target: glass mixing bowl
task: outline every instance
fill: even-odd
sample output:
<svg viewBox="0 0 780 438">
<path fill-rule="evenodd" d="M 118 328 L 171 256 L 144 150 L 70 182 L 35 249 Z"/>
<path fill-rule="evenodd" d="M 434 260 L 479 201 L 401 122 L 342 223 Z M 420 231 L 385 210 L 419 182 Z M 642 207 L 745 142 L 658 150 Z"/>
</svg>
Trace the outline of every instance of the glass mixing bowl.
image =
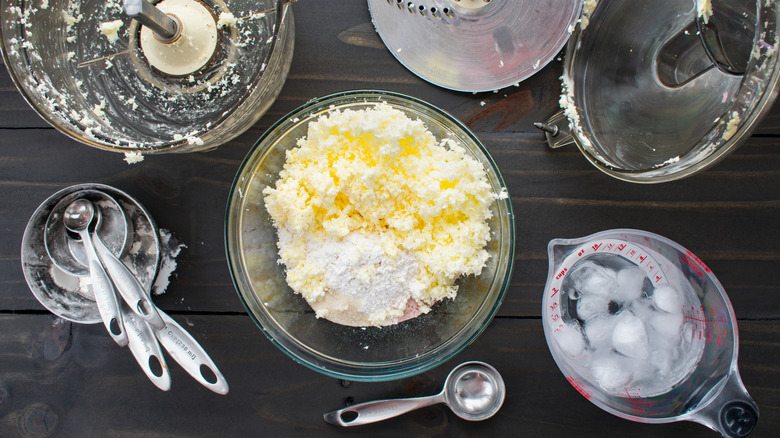
<svg viewBox="0 0 780 438">
<path fill-rule="evenodd" d="M 404 378 L 433 368 L 458 354 L 484 330 L 500 306 L 509 284 L 513 265 L 515 237 L 513 208 L 509 198 L 495 200 L 491 206 L 492 217 L 489 221 L 492 237 L 487 246 L 490 257 L 480 276 L 460 277 L 457 298 L 437 303 L 428 314 L 387 327 L 356 327 L 340 325 L 315 316 L 308 304 L 287 285 L 283 266 L 278 263 L 277 234 L 264 205 L 262 189 L 275 183 L 285 161 L 286 152 L 295 147 L 298 139 L 306 135 L 309 122 L 333 109 L 363 109 L 383 101 L 414 119 L 419 118 L 438 139 L 451 138 L 466 149 L 467 153 L 484 166 L 489 184 L 497 194 L 506 188 L 497 166 L 477 139 L 465 126 L 443 111 L 424 102 L 407 96 L 377 91 L 352 91 L 312 100 L 279 121 L 260 138 L 241 165 L 231 189 L 226 212 L 225 236 L 228 264 L 239 296 L 250 315 L 272 342 L 296 361 L 314 370 L 333 377 L 359 381 L 380 381 Z"/>
<path fill-rule="evenodd" d="M 213 20 L 209 25 L 216 30 L 216 50 L 208 62 L 191 74 L 172 76 L 151 67 L 142 48 L 139 22 L 124 15 L 121 0 L 0 0 L 0 31 L 3 59 L 13 81 L 26 100 L 49 124 L 69 136 L 90 146 L 125 153 L 185 152 L 211 149 L 232 139 L 256 123 L 277 97 L 289 71 L 294 43 L 294 23 L 288 2 L 268 0 L 187 0 L 192 4 L 202 5 Z"/>
</svg>

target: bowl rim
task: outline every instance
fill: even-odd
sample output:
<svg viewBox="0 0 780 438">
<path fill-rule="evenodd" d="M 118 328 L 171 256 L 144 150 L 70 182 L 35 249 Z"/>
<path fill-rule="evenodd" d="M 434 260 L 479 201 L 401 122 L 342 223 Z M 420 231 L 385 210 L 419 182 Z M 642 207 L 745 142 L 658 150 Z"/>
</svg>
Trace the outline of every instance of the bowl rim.
<svg viewBox="0 0 780 438">
<path fill-rule="evenodd" d="M 225 214 L 224 236 L 226 257 L 232 282 L 242 304 L 250 317 L 272 343 L 296 362 L 310 369 L 331 377 L 355 381 L 384 381 L 400 379 L 416 375 L 441 365 L 460 353 L 486 329 L 498 311 L 508 290 L 514 266 L 516 230 L 514 212 L 510 196 L 494 201 L 503 203 L 506 211 L 508 242 L 504 273 L 497 288 L 496 299 L 493 303 L 482 302 L 470 322 L 478 315 L 483 314 L 483 321 L 477 325 L 466 324 L 447 340 L 433 349 L 412 357 L 400 360 L 368 363 L 341 360 L 323 354 L 292 338 L 289 344 L 275 337 L 272 331 L 276 329 L 286 334 L 286 330 L 279 327 L 265 327 L 243 295 L 240 274 L 244 266 L 238 255 L 231 255 L 231 230 L 235 229 L 237 220 L 231 219 L 231 207 L 243 197 L 238 187 L 253 157 L 267 153 L 271 145 L 263 143 L 283 125 L 295 120 L 297 115 L 319 107 L 327 111 L 329 103 L 346 98 L 358 103 L 363 99 L 367 103 L 378 103 L 387 100 L 412 103 L 432 111 L 459 130 L 471 140 L 483 157 L 486 172 L 490 166 L 501 187 L 508 192 L 505 181 L 498 166 L 482 143 L 470 129 L 449 113 L 423 100 L 400 93 L 370 89 L 359 89 L 339 92 L 312 99 L 280 118 L 263 133 L 247 153 L 237 171 L 229 192 Z M 316 356 L 316 363 L 302 354 Z M 464 334 L 468 335 L 461 339 L 457 337 Z"/>
</svg>

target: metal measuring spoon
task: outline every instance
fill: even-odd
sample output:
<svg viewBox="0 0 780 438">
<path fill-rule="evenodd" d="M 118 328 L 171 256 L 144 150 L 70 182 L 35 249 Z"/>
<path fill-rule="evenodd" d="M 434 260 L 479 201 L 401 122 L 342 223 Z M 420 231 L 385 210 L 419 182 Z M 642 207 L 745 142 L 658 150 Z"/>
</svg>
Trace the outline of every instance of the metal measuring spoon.
<svg viewBox="0 0 780 438">
<path fill-rule="evenodd" d="M 103 323 L 114 341 L 121 346 L 127 345 L 128 341 L 113 284 L 110 280 L 97 255 L 89 230 L 90 226 L 94 224 L 94 230 L 100 227 L 100 214 L 96 215 L 94 205 L 86 199 L 77 199 L 68 205 L 63 215 L 63 223 L 68 230 L 79 235 L 84 246 L 88 261 L 89 272 L 98 309 Z"/>
<path fill-rule="evenodd" d="M 130 309 L 146 322 L 158 329 L 164 328 L 165 324 L 156 307 L 151 300 L 136 275 L 132 273 L 128 267 L 123 263 L 105 246 L 100 238 L 95 233 L 94 238 L 94 244 L 98 257 L 108 273 L 117 290 L 128 305 Z M 100 216 L 100 211 L 96 209 L 96 215 Z"/>
<path fill-rule="evenodd" d="M 506 391 L 504 381 L 496 369 L 486 363 L 474 361 L 463 363 L 451 371 L 447 377 L 442 391 L 437 395 L 413 398 L 384 400 L 362 403 L 324 414 L 324 420 L 328 423 L 341 426 L 354 426 L 372 423 L 395 417 L 419 408 L 441 403 L 446 404 L 458 417 L 472 421 L 484 420 L 493 416 L 500 408 L 503 403 Z"/>
<path fill-rule="evenodd" d="M 120 310 L 122 313 L 126 331 L 128 335 L 128 346 L 140 367 L 155 386 L 164 391 L 168 391 L 171 386 L 171 379 L 168 367 L 165 361 L 161 347 L 156 338 L 154 330 L 146 321 L 142 319 L 135 313 L 130 310 L 126 303 L 120 301 Z"/>
<path fill-rule="evenodd" d="M 166 327 L 162 329 L 152 328 L 159 342 L 176 362 L 192 377 L 202 385 L 217 394 L 224 395 L 228 393 L 229 389 L 228 383 L 215 364 L 203 348 L 191 335 L 166 313 L 160 310 L 160 314 L 165 322 Z"/>
<path fill-rule="evenodd" d="M 96 189 L 85 188 L 64 195 L 52 209 L 45 223 L 44 244 L 47 252 L 53 263 L 63 271 L 71 275 L 82 277 L 89 277 L 88 263 L 83 244 L 77 239 L 73 239 L 64 226 L 62 217 L 67 206 L 75 200 L 81 198 L 89 200 L 101 214 L 101 226 L 94 232 L 114 255 L 121 256 L 132 245 L 134 238 L 132 224 L 126 216 L 122 208 L 114 198 Z"/>
</svg>

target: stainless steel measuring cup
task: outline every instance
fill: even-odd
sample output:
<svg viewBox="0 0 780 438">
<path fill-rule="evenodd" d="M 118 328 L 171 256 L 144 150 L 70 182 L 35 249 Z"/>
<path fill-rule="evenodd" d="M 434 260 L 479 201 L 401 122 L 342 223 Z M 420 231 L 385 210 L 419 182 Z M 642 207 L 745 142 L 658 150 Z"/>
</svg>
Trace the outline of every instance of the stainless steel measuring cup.
<svg viewBox="0 0 780 438">
<path fill-rule="evenodd" d="M 583 396 L 602 409 L 623 418 L 644 423 L 663 423 L 679 421 L 693 421 L 705 425 L 727 437 L 742 437 L 751 432 L 758 420 L 758 407 L 746 391 L 737 368 L 738 342 L 737 323 L 732 306 L 722 286 L 708 267 L 690 251 L 662 236 L 639 230 L 615 229 L 576 239 L 553 239 L 548 246 L 549 270 L 543 298 L 543 326 L 548 345 L 555 361 L 566 378 Z"/>
</svg>

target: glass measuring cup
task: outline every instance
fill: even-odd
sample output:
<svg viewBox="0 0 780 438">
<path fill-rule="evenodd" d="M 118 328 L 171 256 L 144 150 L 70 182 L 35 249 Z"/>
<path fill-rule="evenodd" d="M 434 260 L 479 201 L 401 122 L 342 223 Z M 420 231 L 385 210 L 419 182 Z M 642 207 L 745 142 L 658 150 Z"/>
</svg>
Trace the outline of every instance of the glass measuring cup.
<svg viewBox="0 0 780 438">
<path fill-rule="evenodd" d="M 568 381 L 588 400 L 613 415 L 643 423 L 663 423 L 681 421 L 694 421 L 709 427 L 727 437 L 742 437 L 751 432 L 758 420 L 758 408 L 743 386 L 737 367 L 738 339 L 737 322 L 730 302 L 722 286 L 708 267 L 690 251 L 670 240 L 649 232 L 627 229 L 614 229 L 577 239 L 553 239 L 548 246 L 549 268 L 542 309 L 544 331 L 552 356 Z M 606 311 L 594 312 L 594 305 L 581 305 L 596 285 L 615 291 L 608 295 Z M 617 280 L 622 272 L 642 272 L 641 294 L 632 297 Z M 678 351 L 678 355 L 659 368 L 656 351 Z M 613 331 L 592 329 L 599 320 L 593 318 L 614 319 Z M 663 331 L 675 320 L 679 321 L 679 339 L 672 333 Z M 670 288 L 677 292 L 676 299 L 660 299 Z M 649 346 L 646 351 L 636 347 L 642 343 L 641 329 Z M 630 326 L 634 334 L 617 331 Z M 627 337 L 637 342 L 626 347 Z M 588 276 L 582 273 L 587 269 L 595 274 Z"/>
</svg>

